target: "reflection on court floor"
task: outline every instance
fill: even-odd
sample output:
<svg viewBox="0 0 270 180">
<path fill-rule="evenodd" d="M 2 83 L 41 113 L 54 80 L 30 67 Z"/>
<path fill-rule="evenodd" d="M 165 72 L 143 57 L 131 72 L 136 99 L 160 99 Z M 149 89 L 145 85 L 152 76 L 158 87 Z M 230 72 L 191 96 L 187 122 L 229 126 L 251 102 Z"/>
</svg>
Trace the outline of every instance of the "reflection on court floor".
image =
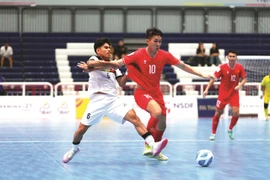
<svg viewBox="0 0 270 180">
<path fill-rule="evenodd" d="M 270 176 L 270 169 L 269 165 L 270 155 L 270 122 L 261 121 L 255 118 L 240 118 L 234 130 L 235 136 L 235 140 L 230 140 L 227 134 L 227 129 L 229 124 L 229 120 L 221 120 L 217 132 L 216 141 L 209 141 L 208 138 L 211 133 L 211 118 L 199 119 L 168 119 L 167 130 L 163 137 L 169 138 L 169 143 L 162 153 L 169 157 L 169 162 L 160 162 L 155 159 L 143 156 L 141 154 L 144 143 L 131 124 L 127 123 L 123 125 L 119 125 L 112 121 L 104 120 L 98 125 L 90 128 L 86 134 L 81 144 L 81 152 L 75 156 L 73 160 L 66 164 L 61 161 L 65 152 L 70 149 L 73 136 L 78 124 L 77 120 L 39 119 L 34 120 L 10 119 L 0 119 L 0 150 L 1 154 L 0 173 L 0 179 L 6 180 L 13 179 L 27 180 L 34 179 L 56 179 L 67 180 L 72 179 L 103 180 L 107 179 L 152 180 L 177 180 L 175 179 L 192 180 L 223 180 L 238 179 L 242 180 L 251 179 L 268 179 Z M 196 162 L 195 157 L 198 150 L 207 149 L 212 151 L 215 157 L 213 163 L 208 167 L 204 168 L 199 166 Z"/>
</svg>

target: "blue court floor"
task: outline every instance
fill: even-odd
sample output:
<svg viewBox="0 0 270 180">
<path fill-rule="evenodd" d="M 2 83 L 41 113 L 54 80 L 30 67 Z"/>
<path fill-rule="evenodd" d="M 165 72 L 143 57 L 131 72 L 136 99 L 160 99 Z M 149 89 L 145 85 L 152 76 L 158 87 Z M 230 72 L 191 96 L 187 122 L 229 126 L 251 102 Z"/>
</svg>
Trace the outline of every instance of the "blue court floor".
<svg viewBox="0 0 270 180">
<path fill-rule="evenodd" d="M 80 146 L 81 150 L 74 158 L 73 160 L 66 164 L 62 162 L 62 157 L 71 147 L 72 138 L 79 122 L 75 120 L 42 119 L 28 120 L 24 120 L 0 119 L 0 150 L 1 154 L 0 165 L 0 180 L 12 180 L 16 179 L 23 180 L 38 180 L 42 179 L 47 180 L 122 180 L 222 180 L 261 180 L 270 178 L 270 122 L 261 121 L 255 118 L 241 118 L 234 130 L 235 134 L 235 140 L 230 140 L 227 134 L 227 128 L 230 121 L 221 119 L 217 133 L 216 141 L 209 141 L 208 138 L 211 133 L 211 118 L 197 119 L 180 119 L 168 120 L 167 126 L 167 130 L 164 136 L 168 138 L 169 142 L 163 153 L 169 157 L 169 162 L 160 162 L 155 159 L 149 158 L 141 155 L 142 149 L 144 144 L 143 140 L 136 132 L 132 125 L 128 123 L 121 125 L 109 120 L 103 120 L 100 124 L 89 129 L 85 136 Z M 208 167 L 200 167 L 195 160 L 196 152 L 201 149 L 208 149 L 212 151 L 215 157 L 214 162 Z"/>
</svg>

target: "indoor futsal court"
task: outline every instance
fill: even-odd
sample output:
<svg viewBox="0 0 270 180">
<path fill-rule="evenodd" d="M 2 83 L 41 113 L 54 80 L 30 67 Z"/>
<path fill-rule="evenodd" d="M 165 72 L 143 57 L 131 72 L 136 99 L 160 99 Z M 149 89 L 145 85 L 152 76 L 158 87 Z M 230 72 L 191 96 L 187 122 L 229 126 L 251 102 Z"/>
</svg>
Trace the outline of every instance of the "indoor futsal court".
<svg viewBox="0 0 270 180">
<path fill-rule="evenodd" d="M 169 142 L 163 153 L 169 157 L 168 162 L 163 162 L 141 155 L 144 142 L 130 123 L 119 125 L 112 121 L 104 119 L 100 124 L 89 129 L 84 138 L 80 146 L 81 150 L 70 162 L 66 164 L 62 162 L 62 156 L 70 149 L 73 136 L 79 121 L 74 120 L 42 119 L 23 120 L 21 119 L 1 119 L 0 124 L 0 146 L 1 152 L 0 175 L 0 180 L 9 180 L 18 179 L 22 180 L 39 179 L 53 180 L 57 179 L 66 180 L 80 179 L 91 180 L 108 180 L 112 179 L 145 180 L 174 180 L 178 179 L 189 180 L 249 180 L 254 179 L 258 180 L 269 179 L 270 175 L 269 158 L 270 160 L 270 122 L 259 120 L 256 118 L 240 118 L 234 130 L 235 136 L 235 140 L 230 140 L 227 134 L 227 128 L 229 124 L 229 120 L 221 119 L 217 132 L 216 141 L 209 141 L 208 139 L 211 132 L 211 118 L 196 119 L 169 119 L 167 125 L 167 130 L 163 137 L 169 138 Z M 214 160 L 209 167 L 202 167 L 198 165 L 195 159 L 197 151 L 201 149 L 208 149 L 212 151 L 214 155 Z"/>
</svg>

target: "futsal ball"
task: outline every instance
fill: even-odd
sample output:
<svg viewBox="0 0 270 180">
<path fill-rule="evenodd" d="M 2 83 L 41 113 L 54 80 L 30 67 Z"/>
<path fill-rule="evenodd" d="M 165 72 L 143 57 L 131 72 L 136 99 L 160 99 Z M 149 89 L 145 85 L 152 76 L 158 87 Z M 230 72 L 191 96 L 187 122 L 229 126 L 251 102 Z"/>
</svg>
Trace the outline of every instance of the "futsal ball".
<svg viewBox="0 0 270 180">
<path fill-rule="evenodd" d="M 209 150 L 205 149 L 201 149 L 203 150 L 200 150 L 197 152 L 196 159 L 197 162 L 200 166 L 205 167 L 209 166 L 212 162 L 214 158 L 214 157 L 213 153 Z"/>
</svg>

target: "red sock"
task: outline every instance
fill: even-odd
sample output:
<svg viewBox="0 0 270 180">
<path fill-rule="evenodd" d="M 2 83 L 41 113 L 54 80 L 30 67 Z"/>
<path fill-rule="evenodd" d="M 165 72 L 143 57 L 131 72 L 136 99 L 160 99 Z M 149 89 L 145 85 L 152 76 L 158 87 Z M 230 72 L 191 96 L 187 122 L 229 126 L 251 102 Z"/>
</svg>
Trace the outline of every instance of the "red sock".
<svg viewBox="0 0 270 180">
<path fill-rule="evenodd" d="M 232 116 L 229 128 L 229 130 L 232 130 L 234 126 L 235 126 L 237 122 L 239 117 Z"/>
<path fill-rule="evenodd" d="M 162 137 L 164 133 L 164 131 L 160 131 L 156 129 L 155 134 L 155 139 L 154 137 L 155 141 L 156 142 L 161 141 Z"/>
<path fill-rule="evenodd" d="M 216 131 L 218 126 L 219 120 L 219 116 L 218 118 L 215 114 L 212 120 L 212 134 L 216 134 Z"/>
<path fill-rule="evenodd" d="M 150 132 L 154 139 L 155 139 L 155 135 L 156 137 L 155 132 L 155 131 L 158 121 L 158 119 L 151 117 L 148 122 L 147 126 L 147 130 Z"/>
</svg>

